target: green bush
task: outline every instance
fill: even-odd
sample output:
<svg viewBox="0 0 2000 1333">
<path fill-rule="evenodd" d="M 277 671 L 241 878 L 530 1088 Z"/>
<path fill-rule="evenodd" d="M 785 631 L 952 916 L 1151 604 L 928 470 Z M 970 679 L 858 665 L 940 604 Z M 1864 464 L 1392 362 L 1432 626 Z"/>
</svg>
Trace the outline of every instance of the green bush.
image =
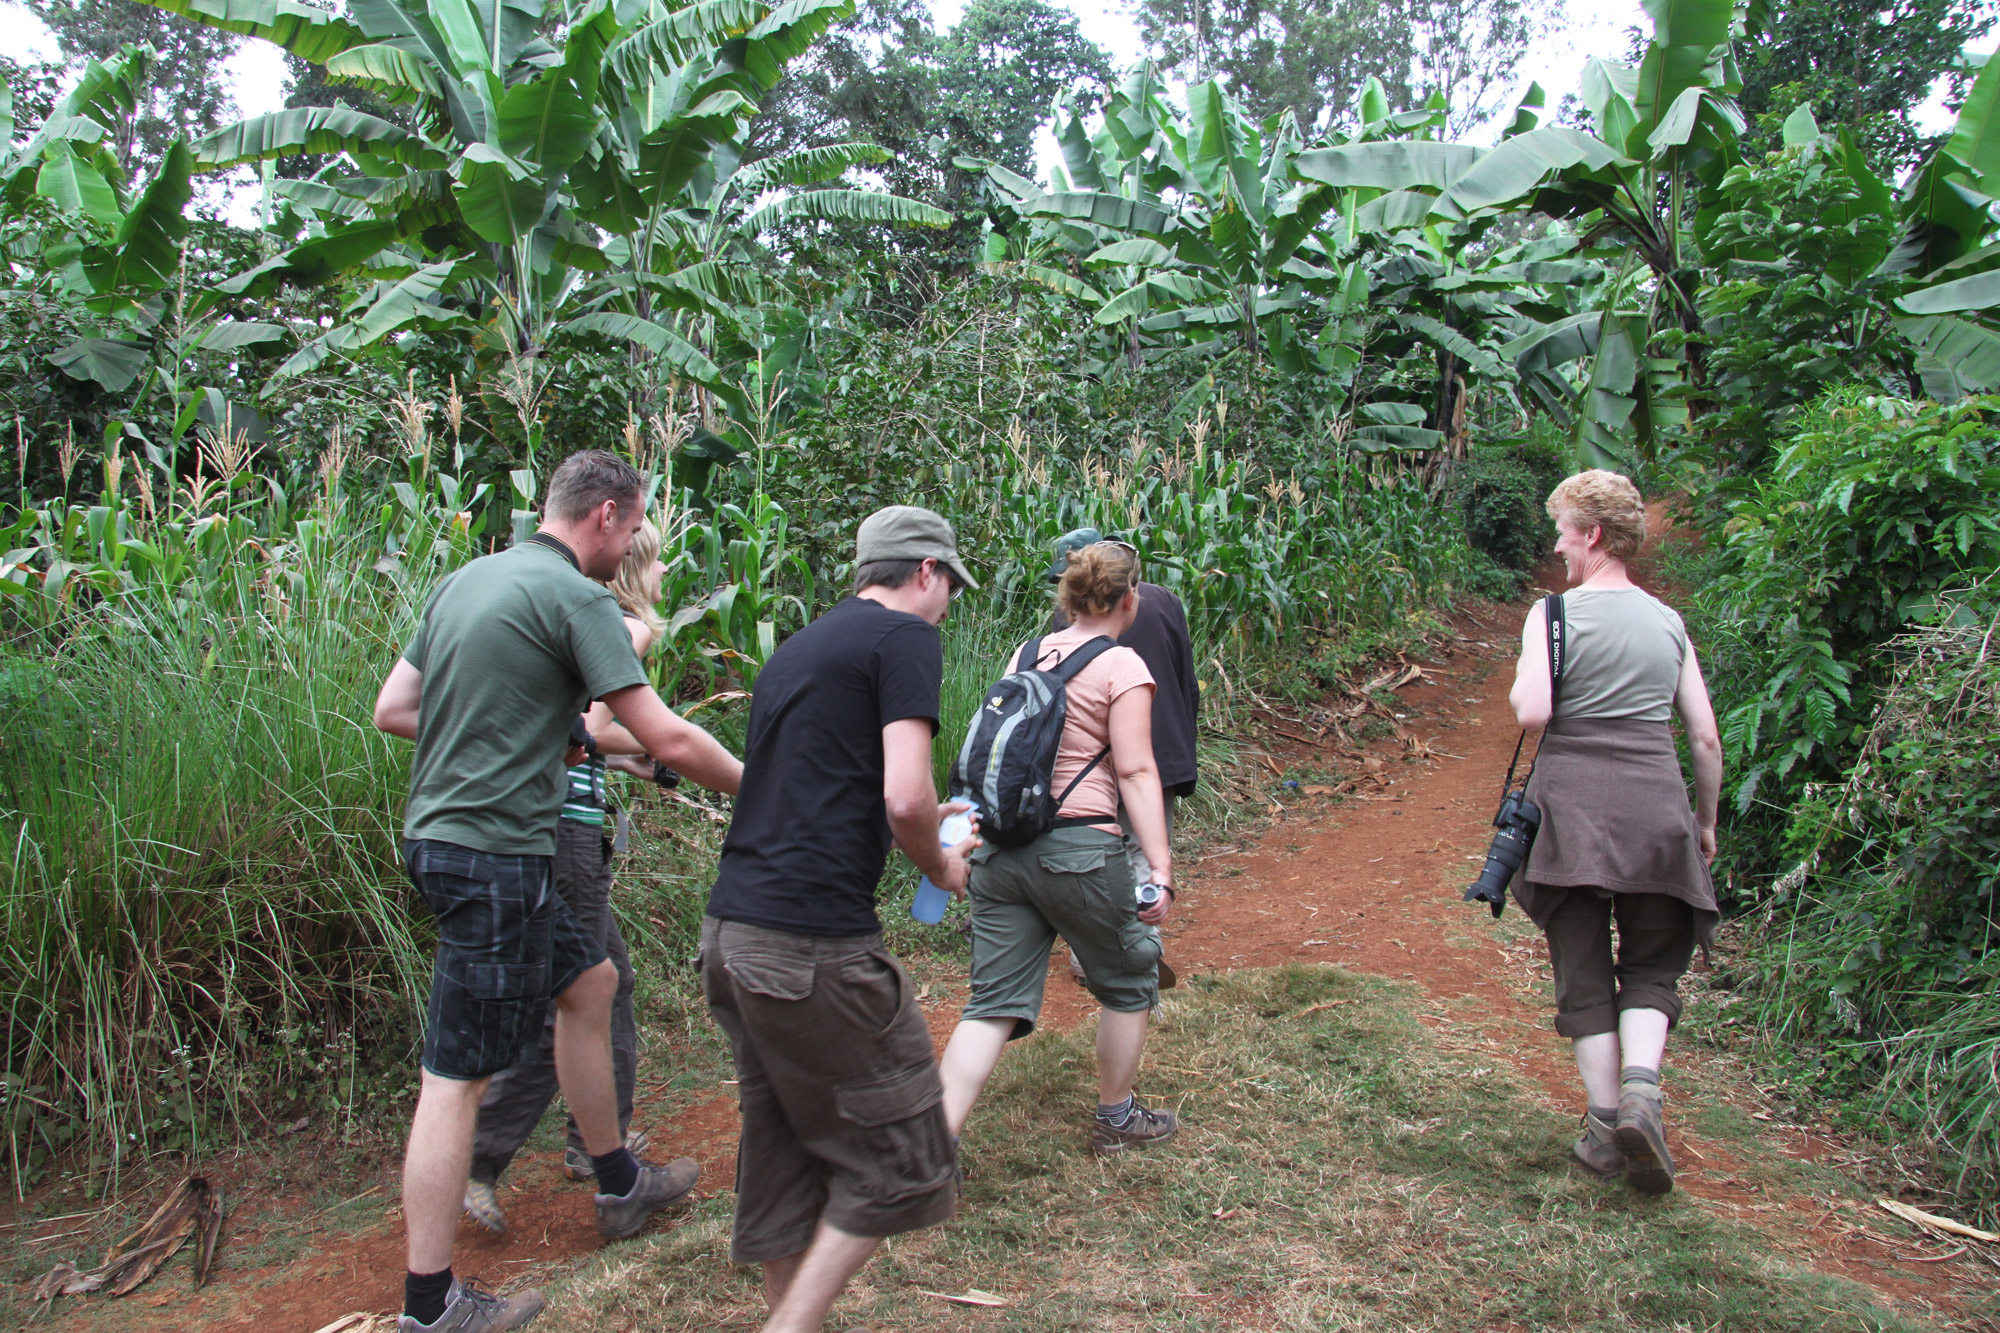
<svg viewBox="0 0 2000 1333">
<path fill-rule="evenodd" d="M 2000 398 L 1974 398 L 1950 407 L 1888 399 L 1847 387 L 1826 396 L 1807 411 L 1766 478 L 1725 490 L 1719 552 L 1691 607 L 1697 639 L 1706 646 L 1738 809 L 1790 807 L 1808 781 L 1838 781 L 1853 760 L 1888 673 L 1879 648 L 1931 611 L 1940 592 L 1972 583 L 2000 566 L 2000 528 L 1992 504 L 2000 489 L 2000 447 L 1993 424 Z"/>
<path fill-rule="evenodd" d="M 2000 678 L 2000 604 L 1983 588 L 1965 602 L 1944 601 L 1921 629 L 1896 641 L 1884 656 L 1897 666 L 1845 782 L 1813 791 L 1791 812 L 1786 843 L 1797 865 L 1782 881 L 1744 959 L 1746 985 L 1780 1048 L 1815 1056 L 1806 1072 L 1822 1093 L 1850 1100 L 1847 1112 L 1877 1127 L 1920 1136 L 1968 1194 L 1989 1206 L 2000 1202 L 2000 1157 L 1993 1128 L 2000 1092 L 1995 1060 L 2000 1044 L 2000 919 L 1994 898 L 2000 874 Z"/>
<path fill-rule="evenodd" d="M 1547 497 L 1571 470 L 1567 445 L 1550 430 L 1542 429 L 1520 436 L 1503 437 L 1477 446 L 1452 474 L 1449 494 L 1461 515 L 1469 543 L 1506 569 L 1527 571 L 1551 552 L 1556 534 L 1545 508 Z"/>
</svg>

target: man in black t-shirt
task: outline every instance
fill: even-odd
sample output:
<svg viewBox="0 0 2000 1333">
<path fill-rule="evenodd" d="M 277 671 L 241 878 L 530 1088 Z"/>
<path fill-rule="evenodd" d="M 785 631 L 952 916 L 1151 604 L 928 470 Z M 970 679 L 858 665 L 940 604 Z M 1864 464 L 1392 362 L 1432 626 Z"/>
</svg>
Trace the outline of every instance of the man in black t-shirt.
<svg viewBox="0 0 2000 1333">
<path fill-rule="evenodd" d="M 977 586 L 958 557 L 952 528 L 931 510 L 896 505 L 864 520 L 857 541 L 856 593 L 785 641 L 758 674 L 750 718 L 743 781 L 704 922 L 700 968 L 705 998 L 733 1047 L 742 1117 L 731 1255 L 736 1262 L 762 1264 L 770 1312 L 767 1333 L 816 1333 L 834 1297 L 885 1237 L 943 1221 L 956 1204 L 956 1155 L 940 1105 L 941 1087 L 929 1031 L 905 972 L 884 946 L 873 899 L 892 841 L 940 887 L 962 893 L 974 838 L 948 850 L 939 845 L 940 807 L 931 775 L 943 666 L 938 626 L 961 588 Z"/>
</svg>

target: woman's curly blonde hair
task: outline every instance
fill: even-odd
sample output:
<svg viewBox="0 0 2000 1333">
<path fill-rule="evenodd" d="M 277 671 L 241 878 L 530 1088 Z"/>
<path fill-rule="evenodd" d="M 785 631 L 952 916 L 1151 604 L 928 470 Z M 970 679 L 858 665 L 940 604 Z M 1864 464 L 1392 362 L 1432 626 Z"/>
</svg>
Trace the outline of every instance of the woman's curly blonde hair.
<svg viewBox="0 0 2000 1333">
<path fill-rule="evenodd" d="M 659 557 L 661 549 L 661 534 L 653 519 L 647 518 L 635 533 L 627 555 L 610 586 L 623 610 L 639 619 L 651 633 L 648 648 L 658 643 L 666 629 L 666 622 L 648 596 L 647 585 L 652 565 Z"/>
<path fill-rule="evenodd" d="M 1595 526 L 1601 529 L 1601 549 L 1605 554 L 1622 561 L 1631 559 L 1643 544 L 1647 530 L 1644 502 L 1634 483 L 1623 475 L 1602 469 L 1591 469 L 1571 475 L 1559 484 L 1548 498 L 1546 509 L 1551 518 L 1559 522 L 1566 516 L 1574 528 L 1585 529 Z"/>
<path fill-rule="evenodd" d="M 1072 622 L 1086 615 L 1108 615 L 1140 581 L 1140 562 L 1137 553 L 1124 544 L 1102 541 L 1071 552 L 1059 585 L 1058 602 L 1063 614 Z"/>
</svg>

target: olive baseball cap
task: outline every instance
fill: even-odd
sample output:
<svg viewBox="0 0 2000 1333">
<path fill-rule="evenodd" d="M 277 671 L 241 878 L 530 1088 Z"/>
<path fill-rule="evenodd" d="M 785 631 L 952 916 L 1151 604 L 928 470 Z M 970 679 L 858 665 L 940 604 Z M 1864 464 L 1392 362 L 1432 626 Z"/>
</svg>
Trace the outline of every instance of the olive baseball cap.
<svg viewBox="0 0 2000 1333">
<path fill-rule="evenodd" d="M 1044 575 L 1045 582 L 1059 583 L 1068 567 L 1069 556 L 1075 552 L 1103 541 L 1121 539 L 1117 533 L 1106 534 L 1093 527 L 1086 527 L 1070 531 L 1057 540 L 1054 548 L 1056 561 Z"/>
<path fill-rule="evenodd" d="M 877 511 L 862 522 L 857 535 L 856 564 L 935 558 L 965 587 L 976 589 L 980 586 L 960 559 L 952 526 L 937 513 L 923 507 L 899 505 Z"/>
</svg>

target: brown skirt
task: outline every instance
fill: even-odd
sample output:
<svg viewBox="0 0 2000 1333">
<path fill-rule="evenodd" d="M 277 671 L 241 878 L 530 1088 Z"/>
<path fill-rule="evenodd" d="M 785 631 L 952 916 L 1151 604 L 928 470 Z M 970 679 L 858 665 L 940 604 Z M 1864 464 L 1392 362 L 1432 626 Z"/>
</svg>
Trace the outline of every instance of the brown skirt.
<svg viewBox="0 0 2000 1333">
<path fill-rule="evenodd" d="M 1719 914 L 1669 724 L 1618 719 L 1559 719 L 1544 733 L 1527 791 L 1544 816 L 1530 856 L 1514 887 L 1522 909 L 1542 927 L 1565 895 L 1538 891 L 1538 886 L 1595 888 L 1608 893 L 1655 893 L 1683 900 L 1694 909 L 1697 937 L 1704 946 L 1711 940 Z"/>
</svg>

